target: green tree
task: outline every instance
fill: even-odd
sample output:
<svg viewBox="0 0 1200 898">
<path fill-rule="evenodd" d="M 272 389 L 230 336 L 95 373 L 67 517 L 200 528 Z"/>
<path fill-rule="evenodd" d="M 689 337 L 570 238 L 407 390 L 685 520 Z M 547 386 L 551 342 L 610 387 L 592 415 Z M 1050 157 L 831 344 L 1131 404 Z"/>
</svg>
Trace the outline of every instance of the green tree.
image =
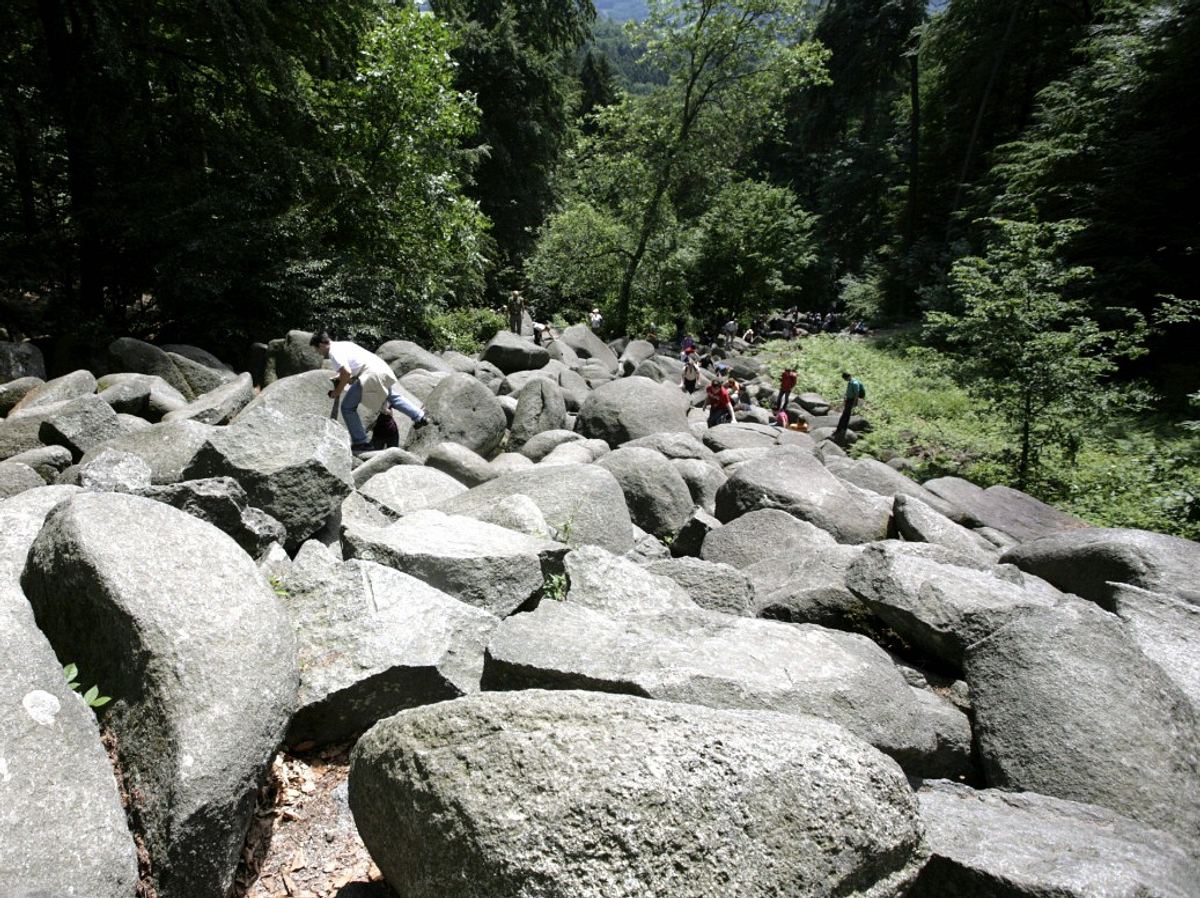
<svg viewBox="0 0 1200 898">
<path fill-rule="evenodd" d="M 1105 421 L 1123 401 L 1122 391 L 1111 382 L 1119 359 L 1140 355 L 1146 332 L 1145 319 L 1133 309 L 1106 309 L 1106 319 L 1117 326 L 1105 328 L 1090 307 L 1085 290 L 1094 273 L 1089 268 L 1062 264 L 1062 246 L 1081 227 L 1076 221 L 1045 224 L 992 219 L 993 236 L 985 256 L 966 256 L 955 262 L 950 273 L 950 286 L 962 305 L 961 313 L 932 312 L 926 315 L 927 336 L 943 344 L 954 361 L 956 374 L 971 391 L 985 399 L 1013 435 L 1017 447 L 1008 459 L 1016 485 L 1022 489 L 1039 484 L 1051 449 L 1068 463 L 1087 429 Z"/>
</svg>

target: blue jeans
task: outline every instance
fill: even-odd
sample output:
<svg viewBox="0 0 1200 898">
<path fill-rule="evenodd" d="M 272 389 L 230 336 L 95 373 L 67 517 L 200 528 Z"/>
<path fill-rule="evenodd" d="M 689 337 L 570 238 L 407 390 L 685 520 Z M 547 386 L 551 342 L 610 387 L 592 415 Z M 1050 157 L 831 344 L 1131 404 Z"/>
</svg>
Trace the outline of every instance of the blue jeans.
<svg viewBox="0 0 1200 898">
<path fill-rule="evenodd" d="M 355 379 L 344 392 L 341 403 L 341 413 L 349 432 L 352 444 L 368 443 L 369 439 L 358 411 L 362 395 L 362 385 Z M 389 390 L 387 404 L 392 408 L 401 412 L 415 422 L 423 417 L 423 412 L 406 401 L 398 391 L 394 384 Z"/>
</svg>

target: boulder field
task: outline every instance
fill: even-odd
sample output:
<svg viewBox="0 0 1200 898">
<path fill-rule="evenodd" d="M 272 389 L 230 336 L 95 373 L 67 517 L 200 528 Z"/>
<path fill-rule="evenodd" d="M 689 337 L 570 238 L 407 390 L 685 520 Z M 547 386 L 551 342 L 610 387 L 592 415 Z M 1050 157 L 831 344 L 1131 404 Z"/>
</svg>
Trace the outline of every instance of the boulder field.
<svg viewBox="0 0 1200 898">
<path fill-rule="evenodd" d="M 394 339 L 377 349 L 431 419 L 421 430 L 399 420 L 400 446 L 354 456 L 344 425 L 328 416 L 327 376 L 301 330 L 256 347 L 251 371 L 239 372 L 198 347 L 115 340 L 98 369 L 50 377 L 32 344 L 0 344 L 0 897 L 229 898 L 261 788 L 279 751 L 355 741 L 346 799 L 355 827 L 385 879 L 402 898 L 735 898 L 822 896 L 849 898 L 1198 898 L 1200 879 L 1200 544 L 1160 534 L 1094 527 L 1013 489 L 945 477 L 919 483 L 871 457 L 852 458 L 829 438 L 830 402 L 802 392 L 789 409 L 811 432 L 772 428 L 762 407 L 709 430 L 700 393 L 682 392 L 676 355 L 644 341 L 604 341 L 579 324 L 545 346 L 503 331 L 475 359 Z M 733 340 L 724 358 L 760 402 L 775 395 L 763 359 Z"/>
</svg>

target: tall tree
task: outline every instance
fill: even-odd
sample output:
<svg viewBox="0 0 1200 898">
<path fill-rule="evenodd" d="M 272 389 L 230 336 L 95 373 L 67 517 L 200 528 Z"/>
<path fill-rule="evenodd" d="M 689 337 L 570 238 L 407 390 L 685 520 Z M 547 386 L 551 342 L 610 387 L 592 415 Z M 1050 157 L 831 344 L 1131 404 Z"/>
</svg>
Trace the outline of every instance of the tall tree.
<svg viewBox="0 0 1200 898">
<path fill-rule="evenodd" d="M 494 251 L 492 276 L 493 286 L 511 286 L 518 266 L 531 247 L 536 232 L 555 199 L 555 173 L 572 134 L 575 81 L 572 54 L 587 38 L 595 12 L 592 0 L 538 0 L 517 3 L 510 0 L 432 0 L 433 10 L 455 28 L 461 42 L 454 55 L 458 65 L 456 86 L 475 95 L 482 116 L 477 133 L 468 145 L 480 155 L 470 192 L 490 220 Z"/>
</svg>

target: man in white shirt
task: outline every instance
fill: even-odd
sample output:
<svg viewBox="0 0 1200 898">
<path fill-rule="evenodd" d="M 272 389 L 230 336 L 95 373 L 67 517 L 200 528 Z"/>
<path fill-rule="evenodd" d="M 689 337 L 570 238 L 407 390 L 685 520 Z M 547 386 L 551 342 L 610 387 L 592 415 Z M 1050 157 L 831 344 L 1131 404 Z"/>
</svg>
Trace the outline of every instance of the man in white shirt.
<svg viewBox="0 0 1200 898">
<path fill-rule="evenodd" d="M 388 364 L 377 355 L 350 341 L 332 341 L 328 333 L 321 331 L 312 336 L 310 343 L 323 358 L 331 362 L 338 375 L 328 395 L 334 400 L 335 415 L 339 405 L 352 441 L 352 451 L 358 452 L 373 448 L 358 413 L 358 406 L 365 401 L 370 409 L 380 409 L 386 405 L 403 413 L 413 421 L 417 429 L 429 424 L 427 415 L 404 399 L 397 386 L 397 378 Z"/>
</svg>

